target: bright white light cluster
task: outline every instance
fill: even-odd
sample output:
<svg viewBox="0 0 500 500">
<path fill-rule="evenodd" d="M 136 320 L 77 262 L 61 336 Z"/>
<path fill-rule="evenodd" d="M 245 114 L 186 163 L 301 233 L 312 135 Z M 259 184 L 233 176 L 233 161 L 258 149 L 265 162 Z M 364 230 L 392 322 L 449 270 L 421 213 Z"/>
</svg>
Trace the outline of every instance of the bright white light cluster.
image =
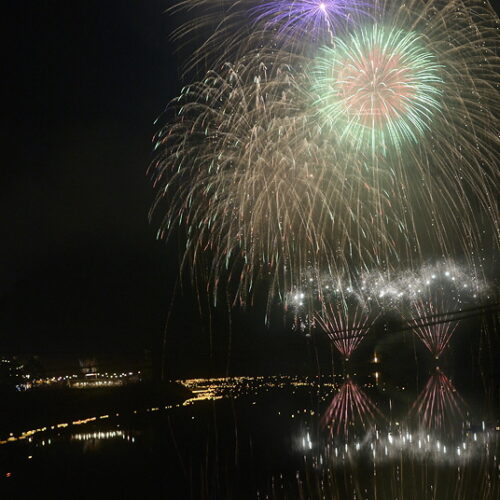
<svg viewBox="0 0 500 500">
<path fill-rule="evenodd" d="M 374 433 L 368 433 L 363 439 L 340 446 L 327 445 L 324 458 L 328 457 L 333 465 L 343 466 L 344 462 L 356 458 L 360 454 L 369 455 L 374 463 L 379 464 L 401 458 L 401 456 L 410 458 L 414 460 L 422 460 L 445 464 L 461 464 L 489 453 L 490 444 L 497 439 L 497 434 L 493 432 L 486 432 L 479 434 L 469 434 L 463 437 L 458 441 L 444 441 L 440 437 L 422 432 L 412 433 L 406 431 L 382 433 L 378 431 Z"/>
<path fill-rule="evenodd" d="M 287 306 L 297 311 L 306 306 L 313 307 L 317 302 L 328 303 L 338 300 L 353 300 L 361 304 L 372 307 L 376 304 L 380 307 L 387 308 L 397 307 L 402 303 L 429 296 L 437 291 L 446 295 L 459 306 L 473 301 L 487 294 L 488 290 L 487 284 L 474 273 L 457 265 L 453 262 L 443 262 L 437 264 L 424 266 L 416 271 L 406 271 L 395 273 L 372 271 L 360 274 L 358 278 L 346 280 L 325 275 L 318 278 L 312 272 L 304 277 L 300 286 L 287 294 L 286 299 Z"/>
<path fill-rule="evenodd" d="M 85 433 L 76 433 L 71 436 L 71 440 L 86 441 L 93 440 L 91 441 L 104 440 L 118 438 L 129 440 L 129 436 L 121 430 L 114 430 L 110 431 L 100 431 Z"/>
<path fill-rule="evenodd" d="M 473 273 L 460 267 L 452 262 L 448 262 L 423 267 L 415 272 L 408 271 L 392 276 L 388 276 L 378 272 L 371 272 L 362 276 L 361 283 L 361 288 L 368 300 L 376 300 L 382 303 L 387 304 L 404 300 L 412 299 L 430 294 L 433 290 L 440 289 L 445 293 L 449 293 L 458 301 L 469 301 L 477 298 L 487 291 L 486 284 Z"/>
</svg>

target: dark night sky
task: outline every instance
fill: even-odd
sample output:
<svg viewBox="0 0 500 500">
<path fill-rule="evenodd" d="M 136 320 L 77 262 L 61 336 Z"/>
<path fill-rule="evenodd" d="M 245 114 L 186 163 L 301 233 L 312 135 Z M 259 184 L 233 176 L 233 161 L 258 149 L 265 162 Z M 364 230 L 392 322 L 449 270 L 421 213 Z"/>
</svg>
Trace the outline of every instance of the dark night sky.
<svg viewBox="0 0 500 500">
<path fill-rule="evenodd" d="M 2 247 L 0 291 L 0 353 L 39 353 L 66 359 L 81 356 L 118 356 L 150 349 L 158 356 L 173 283 L 177 277 L 178 261 L 176 249 L 155 240 L 155 228 L 148 223 L 148 212 L 154 193 L 145 172 L 152 158 L 151 139 L 155 131 L 154 120 L 179 90 L 179 59 L 168 37 L 175 23 L 164 11 L 171 4 L 166 0 L 13 1 L 3 15 L 5 44 L 2 85 L 4 98 L 0 137 L 5 164 L 1 178 Z M 229 342 L 225 310 L 213 321 L 218 332 L 211 343 L 206 318 L 201 321 L 195 299 L 188 286 L 175 304 L 168 344 L 171 372 L 189 374 L 226 371 Z M 289 355 L 279 352 L 286 346 L 264 328 L 263 315 L 235 314 L 231 356 L 233 370 L 272 370 L 278 357 L 292 370 L 304 363 L 304 339 L 285 337 Z"/>
<path fill-rule="evenodd" d="M 12 1 L 3 16 L 4 51 L 2 69 L 3 104 L 0 135 L 3 159 L 1 186 L 2 237 L 0 295 L 0 351 L 69 351 L 81 349 L 134 349 L 150 347 L 154 336 L 162 328 L 170 278 L 168 256 L 163 244 L 154 241 L 154 228 L 148 225 L 147 214 L 153 193 L 145 171 L 151 158 L 151 138 L 154 132 L 153 120 L 178 90 L 176 63 L 168 38 L 171 19 L 162 13 L 169 3 L 165 0 L 75 1 L 39 1 Z"/>
<path fill-rule="evenodd" d="M 171 3 L 167 0 L 11 0 L 2 10 L 3 47 L 1 88 L 3 97 L 0 135 L 3 163 L 1 171 L 1 205 L 0 353 L 59 353 L 61 357 L 83 353 L 140 352 L 145 348 L 158 352 L 170 295 L 177 268 L 177 254 L 155 239 L 155 228 L 149 225 L 147 215 L 154 193 L 145 172 L 152 157 L 151 137 L 155 131 L 154 120 L 179 90 L 178 59 L 168 38 L 174 22 L 164 11 Z M 231 362 L 246 371 L 250 365 L 265 369 L 280 359 L 286 367 L 296 368 L 314 354 L 304 355 L 305 341 L 289 335 L 271 340 L 262 320 L 239 315 L 236 319 Z M 198 374 L 216 365 L 226 367 L 224 356 L 207 359 L 210 345 L 205 323 L 197 317 L 195 303 L 188 290 L 177 302 L 169 342 L 176 373 Z M 226 354 L 228 339 L 222 333 L 214 343 Z"/>
</svg>

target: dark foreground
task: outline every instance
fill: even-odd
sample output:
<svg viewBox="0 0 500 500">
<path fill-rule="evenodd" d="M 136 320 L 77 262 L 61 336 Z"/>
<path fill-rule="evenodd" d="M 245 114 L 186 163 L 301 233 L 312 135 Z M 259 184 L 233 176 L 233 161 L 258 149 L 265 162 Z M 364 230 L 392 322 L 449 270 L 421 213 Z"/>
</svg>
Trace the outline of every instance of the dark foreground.
<svg viewBox="0 0 500 500">
<path fill-rule="evenodd" d="M 0 391 L 1 406 L 0 411 L 0 442 L 8 437 L 9 433 L 16 435 L 28 430 L 106 414 L 129 413 L 134 410 L 138 409 L 182 402 L 191 396 L 190 391 L 180 384 L 170 383 L 155 384 L 146 382 L 142 382 L 119 387 L 93 389 L 44 388 L 23 392 L 8 390 Z"/>
<path fill-rule="evenodd" d="M 469 379 L 433 367 L 411 386 L 379 376 L 342 375 L 306 378 L 293 377 L 224 379 L 185 382 L 195 396 L 184 403 L 121 412 L 92 420 L 46 430 L 0 446 L 0 498 L 95 498 L 250 499 L 322 499 L 495 500 L 500 497 L 499 464 L 498 460 L 500 435 L 496 405 L 485 388 L 465 383 Z"/>
</svg>

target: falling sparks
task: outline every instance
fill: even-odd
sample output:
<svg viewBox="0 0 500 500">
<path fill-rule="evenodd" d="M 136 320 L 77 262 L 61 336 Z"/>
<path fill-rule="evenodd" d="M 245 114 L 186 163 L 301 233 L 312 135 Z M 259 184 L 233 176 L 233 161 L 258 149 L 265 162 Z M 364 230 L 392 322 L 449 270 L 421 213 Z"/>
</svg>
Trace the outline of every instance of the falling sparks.
<svg viewBox="0 0 500 500">
<path fill-rule="evenodd" d="M 329 427 L 331 435 L 335 436 L 341 434 L 346 437 L 353 432 L 355 424 L 359 424 L 364 431 L 375 423 L 376 417 L 380 417 L 381 413 L 374 404 L 368 397 L 352 379 L 348 378 L 343 384 L 333 398 L 322 418 L 322 424 Z"/>
<path fill-rule="evenodd" d="M 355 279 L 342 280 L 329 275 L 320 276 L 312 271 L 301 280 L 296 291 L 288 293 L 285 308 L 292 310 L 294 317 L 293 324 L 296 330 L 307 331 L 316 328 L 325 332 L 345 359 L 349 359 L 378 317 L 385 311 L 400 315 L 435 357 L 439 358 L 447 346 L 459 323 L 464 307 L 476 305 L 478 295 L 482 298 L 488 293 L 489 285 L 465 267 L 461 267 L 451 261 L 446 261 L 412 271 L 393 273 L 383 273 L 375 272 L 363 273 Z"/>
<path fill-rule="evenodd" d="M 425 387 L 413 405 L 410 411 L 410 416 L 415 416 L 421 428 L 430 431 L 445 431 L 450 432 L 457 427 L 459 428 L 463 422 L 465 414 L 465 404 L 450 380 L 441 370 L 437 369 L 435 373 L 431 375 Z"/>
<path fill-rule="evenodd" d="M 399 147 L 406 141 L 415 141 L 428 130 L 433 116 L 439 108 L 442 80 L 438 75 L 440 69 L 433 55 L 422 48 L 420 37 L 416 34 L 375 25 L 349 36 L 347 40 L 336 39 L 333 46 L 322 48 L 315 67 L 317 103 L 324 125 L 333 129 L 342 130 L 341 139 L 350 141 L 357 148 L 368 146 L 372 151 L 385 150 L 388 146 Z"/>
<path fill-rule="evenodd" d="M 464 280 L 453 270 L 403 274 L 437 258 L 458 258 L 481 274 L 486 245 L 498 249 L 497 159 L 500 140 L 496 131 L 500 100 L 498 91 L 499 41 L 496 16 L 488 2 L 468 1 L 410 0 L 406 2 L 346 0 L 264 0 L 259 3 L 243 1 L 184 0 L 173 9 L 189 11 L 191 20 L 174 32 L 174 38 L 190 45 L 197 35 L 206 36 L 186 59 L 190 76 L 199 68 L 208 68 L 170 104 L 155 139 L 156 158 L 149 171 L 157 193 L 150 217 L 159 219 L 158 238 L 182 241 L 181 265 L 216 305 L 222 295 L 230 307 L 252 303 L 256 289 L 267 293 L 266 319 L 275 298 L 302 287 L 301 278 L 314 268 L 313 283 L 325 273 L 334 278 L 328 293 L 339 288 L 338 277 L 344 277 L 355 292 L 343 287 L 341 303 L 320 297 L 320 307 L 312 306 L 306 290 L 293 307 L 304 308 L 299 327 L 304 331 L 321 322 L 326 332 L 369 326 L 354 319 L 352 310 L 384 308 L 428 294 L 429 289 L 445 279 L 454 283 L 458 305 L 466 295 L 480 296 L 479 282 Z M 437 344 L 428 348 L 438 355 L 445 348 L 449 334 L 441 332 Z M 328 317 L 345 317 L 337 326 Z"/>
</svg>

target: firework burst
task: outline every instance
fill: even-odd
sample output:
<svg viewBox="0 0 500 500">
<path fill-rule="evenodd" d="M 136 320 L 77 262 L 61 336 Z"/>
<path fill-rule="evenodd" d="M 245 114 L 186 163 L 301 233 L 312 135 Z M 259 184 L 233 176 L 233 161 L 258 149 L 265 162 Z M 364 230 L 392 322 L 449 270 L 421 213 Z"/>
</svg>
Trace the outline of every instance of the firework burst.
<svg viewBox="0 0 500 500">
<path fill-rule="evenodd" d="M 375 319 L 373 315 L 365 305 L 356 301 L 348 300 L 342 293 L 339 298 L 334 302 L 329 301 L 314 315 L 315 321 L 322 330 L 326 332 L 328 336 L 338 350 L 347 361 L 359 345 L 368 332 Z"/>
<path fill-rule="evenodd" d="M 256 26 L 260 26 L 266 30 L 273 30 L 278 40 L 287 45 L 292 45 L 305 47 L 304 40 L 316 43 L 323 41 L 329 41 L 336 31 L 345 31 L 350 25 L 370 18 L 371 5 L 364 1 L 358 0 L 264 0 L 251 10 L 255 17 Z"/>
<path fill-rule="evenodd" d="M 337 33 L 345 33 L 352 26 L 373 18 L 371 2 L 363 0 L 182 0 L 169 9 L 171 13 L 188 14 L 190 19 L 173 32 L 172 37 L 181 47 L 193 47 L 192 53 L 186 58 L 186 69 L 189 70 L 200 66 L 217 67 L 227 62 L 233 63 L 250 52 L 263 49 L 276 50 L 284 49 L 294 55 L 302 54 L 311 57 L 321 43 L 329 43 Z M 198 46 L 193 46 L 193 40 L 197 40 Z"/>
<path fill-rule="evenodd" d="M 371 400 L 352 379 L 348 378 L 342 385 L 331 401 L 321 420 L 322 426 L 329 427 L 331 436 L 343 435 L 347 438 L 352 433 L 356 426 L 361 426 L 364 430 L 374 425 L 377 418 L 382 416 L 382 414 Z"/>
<path fill-rule="evenodd" d="M 435 256 L 458 256 L 474 264 L 490 240 L 483 228 L 492 229 L 495 250 L 498 246 L 497 168 L 499 96 L 497 84 L 499 63 L 497 19 L 488 3 L 473 1 L 411 0 L 405 3 L 377 1 L 371 9 L 354 2 L 354 10 L 364 11 L 362 23 L 348 21 L 340 1 L 328 15 L 312 7 L 301 16 L 299 12 L 308 2 L 290 2 L 290 8 L 300 9 L 287 17 L 284 3 L 267 1 L 250 6 L 247 2 L 217 2 L 205 0 L 197 3 L 212 12 L 181 27 L 177 35 L 186 39 L 199 28 L 209 36 L 193 56 L 194 66 L 214 60 L 212 67 L 199 82 L 187 86 L 171 106 L 176 114 L 155 138 L 158 157 L 151 170 L 158 196 L 152 212 L 161 215 L 159 238 L 166 237 L 179 229 L 185 243 L 183 265 L 202 272 L 203 281 L 216 297 L 220 284 L 235 286 L 230 303 L 245 302 L 259 280 L 266 280 L 271 305 L 273 295 L 297 288 L 301 277 L 309 268 L 335 276 L 381 269 L 390 271 L 415 266 Z M 298 37 L 289 33 L 300 21 L 322 30 L 319 20 L 324 18 L 326 37 Z M 180 4 L 187 9 L 195 7 L 192 0 Z"/>
<path fill-rule="evenodd" d="M 178 119 L 158 134 L 157 149 L 161 152 L 154 167 L 155 183 L 159 190 L 154 212 L 164 205 L 167 209 L 158 237 L 166 237 L 179 226 L 183 231 L 186 243 L 184 263 L 195 269 L 206 255 L 209 268 L 204 271 L 210 289 L 214 292 L 221 281 L 238 283 L 234 299 L 244 301 L 259 279 L 267 279 L 271 295 L 290 289 L 311 269 L 330 269 L 333 274 L 339 274 L 361 260 L 367 265 L 376 265 L 381 255 L 397 257 L 396 240 L 387 234 L 389 226 L 396 232 L 399 222 L 394 214 L 387 212 L 384 228 L 374 223 L 374 214 L 389 200 L 381 200 L 364 175 L 365 165 L 341 149 L 310 121 L 301 96 L 303 74 L 299 74 L 287 64 L 277 66 L 274 53 L 267 55 L 260 53 L 259 64 L 255 69 L 256 56 L 251 55 L 237 65 L 225 65 L 220 72 L 210 72 L 203 82 L 189 86 L 173 105 Z"/>
<path fill-rule="evenodd" d="M 243 300 L 260 276 L 275 282 L 274 288 L 283 287 L 287 269 L 299 271 L 311 257 L 303 246 L 305 242 L 325 250 L 328 243 L 310 222 L 311 217 L 321 218 L 329 208 L 319 187 L 318 161 L 322 153 L 309 134 L 304 134 L 305 124 L 303 115 L 298 111 L 293 89 L 294 73 L 286 66 L 275 66 L 262 58 L 258 70 L 254 67 L 255 59 L 251 57 L 237 65 L 225 65 L 220 73 L 211 72 L 204 81 L 187 88 L 176 105 L 180 118 L 175 126 L 169 126 L 159 140 L 164 152 L 159 160 L 156 181 L 163 186 L 157 201 L 168 198 L 170 204 L 162 229 L 162 236 L 178 225 L 186 229 L 186 256 L 189 264 L 196 266 L 203 254 L 210 254 L 208 283 L 215 289 L 222 276 L 229 280 L 235 278 L 239 283 L 235 296 Z"/>
<path fill-rule="evenodd" d="M 442 80 L 439 75 L 440 67 L 436 62 L 434 55 L 423 48 L 421 38 L 415 33 L 409 33 L 375 24 L 351 35 L 345 40 L 335 38 L 333 46 L 324 47 L 317 58 L 314 89 L 318 96 L 316 103 L 322 117 L 323 125 L 340 132 L 340 141 L 346 140 L 358 148 L 368 147 L 373 151 L 385 151 L 389 146 L 398 147 L 409 140 L 415 142 L 428 131 L 434 114 L 439 110 Z"/>
<path fill-rule="evenodd" d="M 445 431 L 449 433 L 464 421 L 465 413 L 465 404 L 463 400 L 448 377 L 438 368 L 434 374 L 430 377 L 425 387 L 413 405 L 410 411 L 410 416 L 415 416 L 422 428 L 428 431 L 434 431 L 441 432 Z"/>
<path fill-rule="evenodd" d="M 494 240 L 498 243 L 498 212 L 497 195 L 498 171 L 495 160 L 499 144 L 497 131 L 500 99 L 494 81 L 498 79 L 498 44 L 497 18 L 489 6 L 475 2 L 424 2 L 413 0 L 402 5 L 392 2 L 378 2 L 373 21 L 334 38 L 332 43 L 320 48 L 310 67 L 311 109 L 322 128 L 329 130 L 342 147 L 366 159 L 366 181 L 381 204 L 373 223 L 383 229 L 387 214 L 399 214 L 399 231 L 408 241 L 397 241 L 399 259 L 406 260 L 419 259 L 418 255 L 465 255 L 472 263 L 488 240 L 480 231 L 481 223 L 493 228 Z"/>
<path fill-rule="evenodd" d="M 388 295 L 388 302 L 397 305 L 413 331 L 436 359 L 440 357 L 448 345 L 459 323 L 459 314 L 464 306 L 474 304 L 479 296 L 483 296 L 488 290 L 486 284 L 453 263 L 449 262 L 438 265 L 425 267 L 417 273 L 407 276 L 403 283 L 411 283 L 406 287 L 402 287 L 401 283 L 382 287 L 383 292 Z M 397 297 L 394 301 L 394 295 L 403 297 Z M 384 295 L 380 300 L 386 299 Z"/>
<path fill-rule="evenodd" d="M 411 319 L 409 323 L 413 328 L 414 332 L 436 359 L 438 359 L 446 348 L 452 336 L 458 325 L 458 321 L 453 321 L 453 315 L 447 316 L 446 313 L 450 311 L 450 302 L 441 297 L 441 300 L 437 299 L 433 300 L 428 297 L 413 301 L 412 308 L 416 317 Z M 439 316 L 439 321 L 434 322 L 428 317 Z"/>
</svg>

